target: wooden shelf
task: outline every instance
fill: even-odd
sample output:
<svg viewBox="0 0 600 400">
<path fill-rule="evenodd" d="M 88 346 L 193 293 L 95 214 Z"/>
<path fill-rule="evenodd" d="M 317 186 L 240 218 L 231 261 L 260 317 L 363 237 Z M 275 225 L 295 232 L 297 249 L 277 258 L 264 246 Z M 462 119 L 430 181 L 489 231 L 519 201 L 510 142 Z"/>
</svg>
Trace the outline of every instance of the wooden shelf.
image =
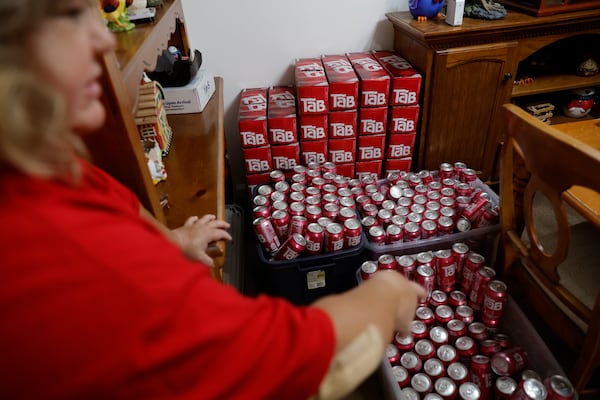
<svg viewBox="0 0 600 400">
<path fill-rule="evenodd" d="M 529 84 L 517 86 L 514 87 L 512 93 L 512 97 L 519 97 L 574 89 L 588 87 L 600 86 L 600 74 L 589 77 L 582 77 L 574 75 L 551 75 L 534 78 L 534 82 Z"/>
</svg>

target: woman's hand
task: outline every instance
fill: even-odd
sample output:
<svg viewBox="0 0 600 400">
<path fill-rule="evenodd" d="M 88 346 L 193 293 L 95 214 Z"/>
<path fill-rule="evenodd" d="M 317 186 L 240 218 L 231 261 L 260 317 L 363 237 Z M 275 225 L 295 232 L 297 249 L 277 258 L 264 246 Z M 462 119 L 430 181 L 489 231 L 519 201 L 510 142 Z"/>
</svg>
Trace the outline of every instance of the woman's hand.
<svg viewBox="0 0 600 400">
<path fill-rule="evenodd" d="M 193 216 L 188 218 L 183 226 L 172 230 L 174 237 L 185 255 L 192 260 L 199 261 L 209 266 L 213 267 L 213 260 L 206 252 L 209 244 L 216 241 L 223 240 L 232 240 L 231 236 L 226 230 L 231 226 L 228 222 L 218 219 L 213 215 L 208 214 L 201 217 Z"/>
</svg>

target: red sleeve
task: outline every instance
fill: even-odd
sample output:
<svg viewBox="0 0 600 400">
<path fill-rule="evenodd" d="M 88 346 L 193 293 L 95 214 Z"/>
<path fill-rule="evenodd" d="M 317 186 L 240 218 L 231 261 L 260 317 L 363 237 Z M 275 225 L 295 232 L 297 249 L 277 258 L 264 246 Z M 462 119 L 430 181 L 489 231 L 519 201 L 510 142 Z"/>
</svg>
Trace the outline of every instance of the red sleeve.
<svg viewBox="0 0 600 400">
<path fill-rule="evenodd" d="M 45 199 L 30 189 L 27 196 L 8 196 L 11 213 L 0 211 L 2 219 L 15 228 L 0 244 L 4 257 L 0 270 L 0 318 L 4 321 L 0 336 L 3 358 L 0 369 L 4 382 L 11 382 L 3 390 L 6 398 L 101 397 L 105 398 L 276 399 L 305 399 L 315 392 L 329 365 L 335 347 L 333 327 L 327 315 L 319 309 L 294 307 L 284 301 L 265 297 L 249 298 L 241 296 L 233 288 L 214 282 L 205 266 L 186 260 L 178 249 L 138 217 L 128 192 L 108 184 L 104 189 L 115 195 L 106 203 L 106 193 L 74 191 L 45 185 L 38 189 L 47 195 Z"/>
</svg>

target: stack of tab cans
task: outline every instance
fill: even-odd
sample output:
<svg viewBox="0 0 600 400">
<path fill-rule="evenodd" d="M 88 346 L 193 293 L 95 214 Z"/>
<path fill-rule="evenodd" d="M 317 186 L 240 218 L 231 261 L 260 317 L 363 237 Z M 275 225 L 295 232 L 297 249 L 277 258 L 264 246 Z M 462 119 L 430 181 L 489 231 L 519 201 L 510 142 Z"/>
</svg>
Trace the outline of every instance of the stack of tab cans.
<svg viewBox="0 0 600 400">
<path fill-rule="evenodd" d="M 500 323 L 506 306 L 507 296 L 507 287 L 505 283 L 495 278 L 495 271 L 487 266 L 485 256 L 470 250 L 465 243 L 455 243 L 452 248 L 399 256 L 383 254 L 376 259 L 364 261 L 359 269 L 360 279 L 365 280 L 382 270 L 394 270 L 417 282 L 427 289 L 427 296 L 419 300 L 416 316 L 411 325 L 411 334 L 404 336 L 397 333 L 386 349 L 386 356 L 392 368 L 392 375 L 401 389 L 402 399 L 485 400 L 525 399 L 530 400 L 557 399 L 572 399 L 577 397 L 572 385 L 565 377 L 558 375 L 542 377 L 530 368 L 528 355 L 525 349 L 513 343 L 510 336 L 500 330 Z"/>
</svg>

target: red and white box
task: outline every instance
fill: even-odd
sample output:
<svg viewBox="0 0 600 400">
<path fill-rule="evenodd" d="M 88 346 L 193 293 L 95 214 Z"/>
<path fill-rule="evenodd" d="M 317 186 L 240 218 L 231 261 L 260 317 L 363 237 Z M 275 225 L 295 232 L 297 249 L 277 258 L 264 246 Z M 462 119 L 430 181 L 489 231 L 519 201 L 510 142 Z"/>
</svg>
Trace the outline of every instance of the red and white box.
<svg viewBox="0 0 600 400">
<path fill-rule="evenodd" d="M 255 186 L 262 184 L 266 182 L 269 182 L 270 178 L 270 170 L 269 172 L 254 174 L 246 175 L 246 182 L 249 192 L 250 195 L 253 195 L 253 190 Z"/>
<path fill-rule="evenodd" d="M 357 162 L 364 161 L 380 160 L 384 159 L 385 153 L 385 149 L 386 135 L 368 135 L 364 136 L 359 136 L 357 140 L 357 144 L 356 157 Z"/>
<path fill-rule="evenodd" d="M 356 159 L 356 138 L 350 138 L 348 139 L 330 139 L 328 147 L 329 147 L 329 155 L 328 160 L 335 163 L 336 165 L 341 164 L 346 164 L 355 163 Z"/>
<path fill-rule="evenodd" d="M 358 106 L 358 100 L 359 80 L 348 58 L 344 55 L 326 55 L 321 57 L 329 85 L 329 111 L 355 110 Z"/>
<path fill-rule="evenodd" d="M 388 142 L 386 156 L 387 159 L 395 159 L 410 158 L 414 153 L 414 146 L 416 137 L 416 133 L 412 133 L 408 134 L 392 134 L 388 135 Z"/>
<path fill-rule="evenodd" d="M 317 162 L 315 163 L 321 164 L 327 161 L 328 153 L 328 140 L 321 140 L 319 141 L 305 141 L 301 142 L 301 161 L 303 165 L 307 165 L 312 162 Z"/>
<path fill-rule="evenodd" d="M 357 127 L 359 136 L 366 135 L 377 135 L 386 134 L 387 130 L 388 112 L 388 107 L 381 107 L 377 108 L 361 108 L 358 112 L 358 123 Z"/>
<path fill-rule="evenodd" d="M 267 88 L 252 88 L 250 89 L 243 89 L 240 96 L 240 103 L 238 115 L 238 124 L 241 144 L 241 148 L 258 147 L 268 145 L 269 143 L 267 127 Z"/>
<path fill-rule="evenodd" d="M 420 105 L 412 105 L 410 106 L 401 106 L 389 107 L 389 112 L 388 133 L 392 134 L 416 132 L 420 109 Z"/>
<path fill-rule="evenodd" d="M 419 104 L 422 77 L 410 63 L 394 52 L 390 51 L 373 51 L 372 53 L 379 62 L 388 72 L 391 76 L 391 86 L 389 102 L 390 106 L 408 105 Z"/>
<path fill-rule="evenodd" d="M 322 140 L 327 139 L 329 129 L 328 118 L 328 114 L 317 115 L 309 114 L 301 114 L 299 117 L 299 138 L 301 141 L 314 140 Z"/>
<path fill-rule="evenodd" d="M 353 164 L 337 164 L 336 167 L 337 174 L 342 176 L 351 178 L 351 179 L 355 177 L 355 163 L 351 163 Z"/>
<path fill-rule="evenodd" d="M 247 175 L 271 171 L 273 169 L 272 165 L 271 146 L 262 146 L 264 147 L 259 147 L 242 149 L 246 171 Z"/>
<path fill-rule="evenodd" d="M 359 107 L 387 107 L 389 103 L 390 80 L 390 75 L 376 59 L 371 53 L 360 52 L 362 53 L 348 53 L 347 56 L 356 72 L 360 80 L 359 101 Z"/>
<path fill-rule="evenodd" d="M 329 92 L 329 85 L 322 62 L 320 58 L 296 59 L 294 72 L 298 103 L 298 110 L 299 114 L 325 114 L 328 112 Z"/>
<path fill-rule="evenodd" d="M 391 173 L 407 172 L 411 171 L 412 158 L 406 158 L 402 159 L 387 159 L 385 162 L 385 176 Z"/>
<path fill-rule="evenodd" d="M 300 147 L 298 142 L 293 144 L 283 145 L 275 145 L 271 146 L 272 164 L 274 170 L 278 170 L 287 171 L 292 170 L 295 166 L 300 165 Z"/>
<path fill-rule="evenodd" d="M 296 104 L 294 87 L 284 86 L 277 86 L 269 88 L 268 95 L 268 125 L 269 137 L 271 145 L 278 145 L 289 144 L 298 142 L 297 127 Z"/>
<path fill-rule="evenodd" d="M 336 139 L 355 138 L 357 135 L 357 111 L 353 110 L 354 111 L 337 111 L 329 113 L 329 120 L 328 124 L 329 128 L 329 139 Z"/>
<path fill-rule="evenodd" d="M 376 180 L 380 178 L 381 174 L 383 161 L 381 160 L 374 160 L 376 161 L 371 161 L 355 162 L 355 177 L 359 179 L 367 178 L 368 177 L 372 178 Z"/>
</svg>

